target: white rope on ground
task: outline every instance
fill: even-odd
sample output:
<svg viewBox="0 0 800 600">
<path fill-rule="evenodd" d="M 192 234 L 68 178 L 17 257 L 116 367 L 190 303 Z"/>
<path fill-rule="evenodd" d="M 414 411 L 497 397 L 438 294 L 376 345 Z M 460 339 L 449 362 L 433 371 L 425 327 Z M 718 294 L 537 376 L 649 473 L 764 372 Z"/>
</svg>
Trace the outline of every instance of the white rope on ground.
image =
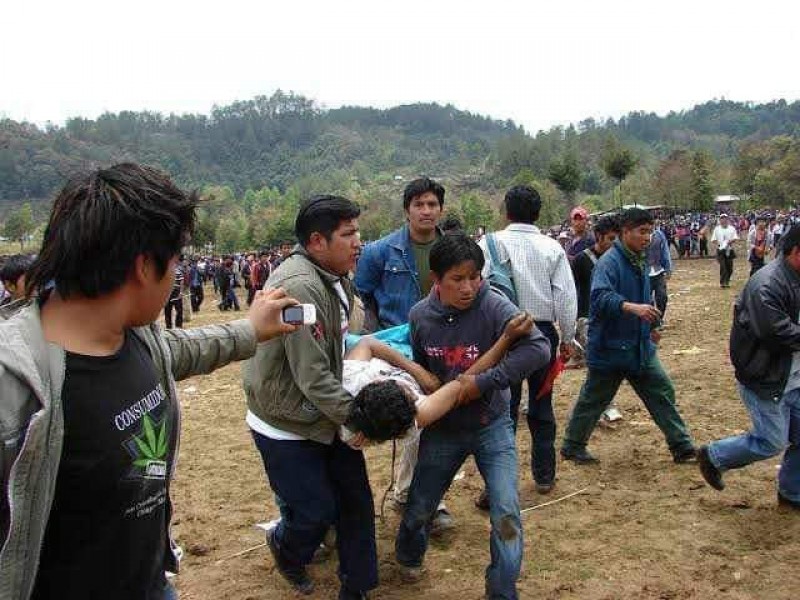
<svg viewBox="0 0 800 600">
<path fill-rule="evenodd" d="M 218 565 L 228 560 L 242 556 L 253 551 L 267 546 L 266 542 L 257 545 L 241 551 L 226 557 L 219 559 L 215 562 L 215 565 Z"/>
<path fill-rule="evenodd" d="M 520 513 L 521 515 L 531 511 L 535 510 L 549 506 L 578 495 L 582 494 L 588 490 L 590 486 L 588 486 L 577 491 L 556 499 L 537 505 L 521 510 Z"/>
</svg>

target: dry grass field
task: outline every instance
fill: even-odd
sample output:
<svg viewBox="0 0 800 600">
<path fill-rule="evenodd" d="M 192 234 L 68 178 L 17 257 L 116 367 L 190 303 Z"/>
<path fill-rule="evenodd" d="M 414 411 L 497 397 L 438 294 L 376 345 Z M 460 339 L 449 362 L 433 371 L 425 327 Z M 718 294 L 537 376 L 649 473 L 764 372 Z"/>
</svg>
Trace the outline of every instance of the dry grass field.
<svg viewBox="0 0 800 600">
<path fill-rule="evenodd" d="M 777 509 L 774 482 L 778 459 L 767 461 L 726 475 L 727 489 L 719 494 L 705 485 L 695 465 L 674 466 L 661 434 L 627 384 L 617 398 L 626 419 L 613 429 L 597 428 L 589 447 L 602 461 L 598 466 L 581 467 L 560 462 L 556 488 L 547 498 L 534 492 L 527 461 L 530 438 L 524 426 L 517 435 L 522 462 L 519 486 L 522 507 L 530 507 L 587 487 L 585 493 L 525 514 L 525 556 L 519 588 L 521 598 L 568 599 L 747 599 L 786 600 L 800 598 L 800 514 Z M 182 382 L 183 436 L 173 495 L 176 507 L 174 534 L 187 553 L 176 581 L 182 600 L 218 599 L 241 600 L 288 598 L 295 596 L 275 571 L 266 547 L 232 556 L 264 542 L 264 534 L 253 525 L 278 515 L 244 417 L 245 407 L 238 364 L 209 375 Z M 746 429 L 749 421 L 736 392 L 726 349 L 732 303 L 746 276 L 746 262 L 737 259 L 733 289 L 721 290 L 717 284 L 717 264 L 711 260 L 679 261 L 669 287 L 671 297 L 660 355 L 675 383 L 680 408 L 698 444 Z M 417 585 L 402 585 L 393 565 L 393 545 L 399 517 L 388 509 L 385 522 L 377 521 L 381 585 L 372 595 L 373 599 L 450 598 L 469 600 L 483 598 L 483 571 L 488 561 L 488 518 L 472 505 L 483 483 L 470 460 L 446 497 L 459 527 L 447 537 L 433 542 L 426 557 L 427 576 Z M 367 458 L 377 505 L 390 479 L 390 445 L 368 449 Z M 557 383 L 555 397 L 560 433 L 585 372 L 569 371 Z M 318 586 L 313 598 L 336 598 L 336 559 L 309 568 Z M 237 315 L 217 311 L 210 288 L 208 299 L 189 326 L 222 321 Z"/>
</svg>

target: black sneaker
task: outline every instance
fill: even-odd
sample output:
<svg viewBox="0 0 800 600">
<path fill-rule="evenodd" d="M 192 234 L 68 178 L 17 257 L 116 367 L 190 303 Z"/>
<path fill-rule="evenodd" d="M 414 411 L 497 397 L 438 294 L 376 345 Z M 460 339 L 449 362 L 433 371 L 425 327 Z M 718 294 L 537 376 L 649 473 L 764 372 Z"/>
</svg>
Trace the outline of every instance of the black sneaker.
<svg viewBox="0 0 800 600">
<path fill-rule="evenodd" d="M 564 448 L 561 448 L 560 453 L 562 459 L 574 462 L 578 464 L 592 464 L 597 463 L 600 461 L 590 453 L 584 447 L 577 450 L 568 450 Z"/>
<path fill-rule="evenodd" d="M 678 464 L 684 464 L 694 462 L 697 460 L 697 449 L 691 445 L 686 447 L 679 449 L 673 452 L 673 461 Z"/>
<path fill-rule="evenodd" d="M 800 503 L 789 499 L 782 495 L 778 492 L 777 494 L 778 504 L 780 506 L 788 508 L 795 510 L 800 510 Z"/>
<path fill-rule="evenodd" d="M 705 481 L 713 488 L 719 491 L 723 490 L 725 486 L 722 476 L 722 472 L 711 462 L 708 451 L 708 445 L 703 445 L 697 453 L 697 460 L 700 471 Z"/>
<path fill-rule="evenodd" d="M 308 595 L 313 593 L 315 587 L 314 582 L 310 579 L 304 566 L 291 563 L 282 555 L 279 547 L 274 539 L 275 533 L 274 529 L 267 532 L 267 544 L 274 559 L 277 570 L 292 586 L 295 590 L 304 595 Z"/>
</svg>

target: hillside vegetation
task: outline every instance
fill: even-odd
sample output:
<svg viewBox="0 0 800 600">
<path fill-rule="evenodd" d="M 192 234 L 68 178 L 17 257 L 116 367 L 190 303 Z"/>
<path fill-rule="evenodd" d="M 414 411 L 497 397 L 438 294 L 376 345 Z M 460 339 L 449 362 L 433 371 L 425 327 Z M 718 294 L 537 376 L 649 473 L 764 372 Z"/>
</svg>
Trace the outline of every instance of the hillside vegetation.
<svg viewBox="0 0 800 600">
<path fill-rule="evenodd" d="M 800 198 L 800 102 L 778 101 L 763 105 L 726 101 L 713 101 L 664 116 L 635 112 L 616 121 L 587 119 L 575 125 L 530 134 L 512 121 L 502 121 L 435 104 L 416 104 L 385 109 L 350 107 L 326 110 L 301 95 L 280 92 L 214 108 L 209 115 L 164 115 L 152 112 L 107 113 L 95 119 L 73 118 L 61 126 L 40 127 L 10 120 L 0 121 L 0 213 L 5 221 L 22 209 L 31 211 L 33 228 L 45 215 L 48 201 L 73 172 L 131 159 L 164 168 L 183 186 L 202 189 L 208 200 L 202 208 L 197 241 L 229 249 L 269 244 L 290 235 L 293 214 L 300 199 L 322 191 L 345 194 L 363 205 L 362 227 L 368 240 L 394 228 L 401 217 L 400 198 L 405 181 L 422 174 L 442 180 L 448 190 L 447 207 L 470 227 L 498 224 L 497 206 L 507 185 L 529 182 L 539 188 L 546 202 L 542 222 L 549 224 L 562 219 L 570 205 L 580 203 L 599 209 L 634 200 L 680 208 L 708 209 L 715 193 L 739 193 L 753 206 L 789 206 Z M 23 235 L 15 218 L 7 237 Z"/>
</svg>

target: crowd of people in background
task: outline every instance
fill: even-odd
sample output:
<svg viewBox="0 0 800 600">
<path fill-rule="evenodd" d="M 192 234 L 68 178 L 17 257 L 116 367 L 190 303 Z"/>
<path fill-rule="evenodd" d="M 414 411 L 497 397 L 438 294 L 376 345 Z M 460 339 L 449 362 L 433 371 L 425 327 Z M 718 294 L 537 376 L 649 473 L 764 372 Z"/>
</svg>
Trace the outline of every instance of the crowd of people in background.
<svg viewBox="0 0 800 600">
<path fill-rule="evenodd" d="M 197 198 L 180 191 L 163 173 L 128 163 L 74 181 L 57 199 L 39 256 L 6 256 L 0 269 L 1 333 L 21 341 L 13 354 L 0 348 L 0 384 L 14 437 L 4 438 L 1 590 L 15 589 L 14 598 L 55 598 L 65 589 L 100 590 L 108 597 L 176 598 L 163 570 L 174 570 L 168 485 L 180 433 L 175 381 L 242 359 L 248 425 L 281 516 L 266 534 L 277 572 L 298 592 L 309 595 L 315 586 L 306 568 L 336 529 L 342 600 L 364 598 L 379 582 L 373 499 L 363 447 L 395 438 L 402 447 L 392 506 L 402 515 L 395 542 L 395 559 L 403 582 L 421 580 L 430 537 L 459 527 L 443 498 L 466 458 L 473 455 L 485 484 L 474 505 L 488 512 L 490 559 L 486 572 L 486 597 L 515 599 L 524 549 L 518 486 L 517 425 L 523 413 L 531 440 L 530 468 L 536 492 L 546 496 L 556 487 L 558 458 L 587 466 L 600 460 L 586 448 L 597 424 L 624 419 L 613 402 L 622 381 L 628 381 L 661 432 L 673 463 L 699 462 L 701 475 L 714 489 L 724 489 L 723 472 L 786 451 L 778 480 L 778 503 L 800 508 L 800 294 L 800 213 L 670 213 L 636 207 L 597 216 L 574 206 L 566 223 L 546 231 L 537 225 L 543 200 L 534 188 L 520 184 L 506 191 L 502 209 L 508 225 L 499 231 L 465 232 L 458 220 L 445 215 L 445 187 L 426 177 L 410 182 L 402 195 L 405 223 L 379 240 L 361 243 L 358 227 L 359 205 L 336 195 L 314 196 L 301 205 L 295 223 L 296 238 L 259 251 L 225 255 L 194 254 L 188 246 Z M 735 307 L 732 355 L 742 398 L 753 416 L 753 431 L 697 448 L 677 405 L 671 377 L 658 358 L 668 301 L 667 285 L 675 260 L 717 256 L 721 288 L 730 287 L 737 247 L 746 254 L 752 275 Z M 566 367 L 586 370 L 559 443 L 553 400 L 555 378 Z M 205 328 L 196 336 L 180 330 L 191 314 L 201 311 L 210 286 L 217 311 L 241 311 L 239 295 L 250 308 L 247 319 Z M 315 323 L 305 326 L 281 322 L 278 310 L 299 302 L 315 306 Z M 135 220 L 102 208 L 121 195 L 140 212 Z M 99 473 L 82 457 L 113 451 L 115 463 Z M 59 209 L 68 203 L 87 203 L 86 223 L 76 223 L 78 212 Z M 36 407 L 57 442 L 53 445 L 31 417 Z M 67 250 L 63 231 L 91 230 Z M 88 500 L 87 491 L 112 499 L 100 508 Z M 115 247 L 113 257 L 98 252 L 95 242 Z M 128 427 L 141 429 L 135 445 L 126 436 Z M 21 384 L 17 373 L 22 363 L 32 371 Z M 94 404 L 97 389 L 114 402 Z M 162 309 L 167 333 L 153 324 Z M 43 366 L 57 354 L 59 370 Z M 128 561 L 110 550 L 123 545 Z M 48 469 L 29 469 L 37 461 L 46 461 Z M 10 490 L 16 510 L 5 502 Z"/>
</svg>

